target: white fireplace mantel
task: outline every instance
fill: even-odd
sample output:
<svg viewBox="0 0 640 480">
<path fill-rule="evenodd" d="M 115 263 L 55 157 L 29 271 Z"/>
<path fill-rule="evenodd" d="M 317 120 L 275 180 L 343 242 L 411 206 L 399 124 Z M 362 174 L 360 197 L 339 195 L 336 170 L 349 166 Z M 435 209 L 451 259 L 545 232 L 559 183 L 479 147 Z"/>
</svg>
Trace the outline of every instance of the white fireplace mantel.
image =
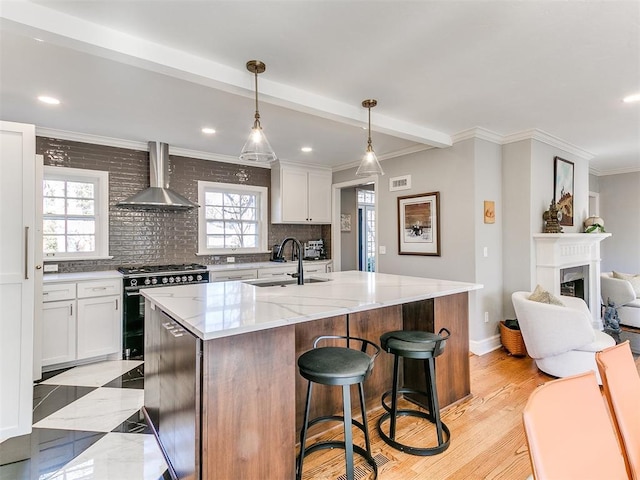
<svg viewBox="0 0 640 480">
<path fill-rule="evenodd" d="M 533 234 L 536 247 L 536 283 L 540 285 L 555 295 L 560 295 L 561 270 L 573 267 L 584 266 L 588 267 L 588 278 L 585 285 L 586 299 L 593 318 L 594 326 L 601 326 L 600 311 L 600 242 L 612 235 L 608 233 L 575 233 L 545 234 Z"/>
</svg>

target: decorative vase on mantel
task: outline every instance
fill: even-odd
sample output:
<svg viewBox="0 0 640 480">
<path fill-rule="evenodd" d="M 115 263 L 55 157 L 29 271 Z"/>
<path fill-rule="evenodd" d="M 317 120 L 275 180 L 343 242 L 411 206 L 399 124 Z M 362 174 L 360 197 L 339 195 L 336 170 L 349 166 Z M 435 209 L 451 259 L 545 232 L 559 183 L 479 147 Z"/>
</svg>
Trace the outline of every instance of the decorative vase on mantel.
<svg viewBox="0 0 640 480">
<path fill-rule="evenodd" d="M 597 216 L 589 216 L 584 222 L 584 233 L 606 233 L 604 227 L 604 222 L 602 218 Z"/>
<path fill-rule="evenodd" d="M 548 210 L 544 212 L 542 217 L 544 221 L 544 228 L 543 233 L 563 233 L 563 230 L 559 223 L 559 206 L 552 201 Z"/>
</svg>

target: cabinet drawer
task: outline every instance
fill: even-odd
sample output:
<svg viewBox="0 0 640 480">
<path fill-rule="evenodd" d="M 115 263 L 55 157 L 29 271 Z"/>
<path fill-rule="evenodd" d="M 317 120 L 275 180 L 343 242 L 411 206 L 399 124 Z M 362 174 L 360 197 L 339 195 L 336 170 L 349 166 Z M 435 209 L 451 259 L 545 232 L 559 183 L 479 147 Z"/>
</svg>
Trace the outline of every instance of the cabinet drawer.
<svg viewBox="0 0 640 480">
<path fill-rule="evenodd" d="M 122 281 L 119 279 L 114 279 L 110 280 L 100 280 L 84 282 L 78 282 L 77 287 L 77 298 L 83 298 L 105 296 L 109 295 L 120 294 Z"/>
<path fill-rule="evenodd" d="M 259 269 L 258 272 L 258 278 L 276 278 L 286 276 L 293 273 L 297 273 L 297 263 L 289 266 L 282 267 L 278 267 Z"/>
<path fill-rule="evenodd" d="M 309 266 L 305 265 L 303 268 L 305 274 L 322 273 L 326 273 L 326 267 L 323 263 L 322 265 L 317 265 Z"/>
<path fill-rule="evenodd" d="M 67 300 L 76 298 L 76 283 L 47 283 L 43 285 L 43 302 L 49 302 L 61 300 Z"/>
<path fill-rule="evenodd" d="M 219 272 L 209 272 L 210 276 L 210 282 L 214 282 L 235 281 L 241 280 L 254 279 L 258 278 L 256 269 L 248 269 L 243 270 L 239 270 Z"/>
</svg>

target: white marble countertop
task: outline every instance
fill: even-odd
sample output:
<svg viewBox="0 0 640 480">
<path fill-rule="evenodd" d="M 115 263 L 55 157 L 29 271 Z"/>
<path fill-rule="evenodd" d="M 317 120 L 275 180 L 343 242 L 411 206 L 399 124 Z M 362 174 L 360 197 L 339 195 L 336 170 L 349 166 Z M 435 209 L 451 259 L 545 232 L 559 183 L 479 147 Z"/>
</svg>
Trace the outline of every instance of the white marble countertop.
<svg viewBox="0 0 640 480">
<path fill-rule="evenodd" d="M 209 271 L 221 271 L 234 270 L 257 269 L 271 268 L 289 266 L 297 266 L 297 261 L 289 260 L 285 262 L 270 262 L 238 263 L 216 264 L 206 266 Z M 323 260 L 304 260 L 303 263 L 306 267 L 314 264 L 325 265 L 332 262 L 331 258 Z"/>
<path fill-rule="evenodd" d="M 151 302 L 151 308 L 159 308 L 178 321 L 186 328 L 203 340 L 223 337 L 356 312 L 481 289 L 482 285 L 462 282 L 374 273 L 348 271 L 313 275 L 312 278 L 327 278 L 331 281 L 306 284 L 302 286 L 294 285 L 267 287 L 259 287 L 239 281 L 178 286 L 141 290 L 142 295 Z"/>
<path fill-rule="evenodd" d="M 43 275 L 43 283 L 66 282 L 107 279 L 116 278 L 122 279 L 122 274 L 116 270 L 108 270 L 104 271 L 79 272 L 67 273 L 48 273 Z"/>
<path fill-rule="evenodd" d="M 67 273 L 47 273 L 43 275 L 43 283 L 64 282 L 68 282 L 99 279 L 122 278 L 122 274 L 116 270 L 107 270 L 105 271 L 77 272 Z M 296 266 L 297 262 L 288 261 L 286 262 L 265 262 L 243 263 L 234 263 L 207 265 L 207 270 L 212 271 L 229 271 L 249 269 L 259 269 L 280 267 L 292 265 Z M 324 260 L 318 260 L 304 261 L 303 263 L 307 266 L 315 264 L 320 264 L 325 265 L 332 262 L 331 258 Z"/>
</svg>

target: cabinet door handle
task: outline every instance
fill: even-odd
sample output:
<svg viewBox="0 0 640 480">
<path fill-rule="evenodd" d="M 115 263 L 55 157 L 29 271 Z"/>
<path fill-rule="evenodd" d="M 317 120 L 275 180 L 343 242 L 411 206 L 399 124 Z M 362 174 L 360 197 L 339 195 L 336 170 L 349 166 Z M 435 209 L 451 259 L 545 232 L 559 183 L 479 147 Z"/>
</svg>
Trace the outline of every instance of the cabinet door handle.
<svg viewBox="0 0 640 480">
<path fill-rule="evenodd" d="M 29 226 L 25 226 L 25 232 L 24 243 L 25 247 L 24 262 L 25 260 L 24 269 L 24 279 L 27 280 L 29 279 L 28 269 L 29 257 Z"/>
<path fill-rule="evenodd" d="M 73 314 L 73 304 L 68 305 L 70 306 L 70 316 L 74 315 Z"/>
<path fill-rule="evenodd" d="M 101 290 L 105 290 L 108 288 L 106 287 L 93 287 L 92 290 L 95 291 Z"/>
<path fill-rule="evenodd" d="M 119 304 L 118 299 L 115 299 L 115 310 L 117 311 L 119 308 Z"/>
</svg>

